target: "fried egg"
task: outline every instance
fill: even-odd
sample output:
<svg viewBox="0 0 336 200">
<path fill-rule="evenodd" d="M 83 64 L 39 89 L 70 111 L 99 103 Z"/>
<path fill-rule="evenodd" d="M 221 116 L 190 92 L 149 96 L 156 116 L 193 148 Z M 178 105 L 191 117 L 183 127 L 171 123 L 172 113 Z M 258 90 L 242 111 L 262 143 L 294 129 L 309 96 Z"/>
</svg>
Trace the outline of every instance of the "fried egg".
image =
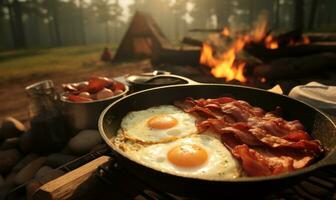
<svg viewBox="0 0 336 200">
<path fill-rule="evenodd" d="M 191 136 L 166 143 L 149 145 L 138 149 L 137 151 L 126 151 L 127 155 L 143 165 L 147 166 L 160 171 L 180 176 L 204 179 L 216 180 L 231 179 L 239 177 L 241 169 L 240 169 L 238 161 L 234 158 L 225 146 L 221 142 L 219 139 L 210 134 L 202 133 L 200 134 L 195 134 Z"/>
<path fill-rule="evenodd" d="M 162 105 L 160 106 L 154 107 L 144 110 L 131 112 L 126 115 L 123 119 L 121 123 L 121 128 L 124 135 L 129 139 L 143 142 L 148 143 L 153 143 L 166 142 L 170 141 L 187 136 L 198 132 L 195 124 L 196 118 L 189 114 L 174 106 L 170 105 Z"/>
</svg>

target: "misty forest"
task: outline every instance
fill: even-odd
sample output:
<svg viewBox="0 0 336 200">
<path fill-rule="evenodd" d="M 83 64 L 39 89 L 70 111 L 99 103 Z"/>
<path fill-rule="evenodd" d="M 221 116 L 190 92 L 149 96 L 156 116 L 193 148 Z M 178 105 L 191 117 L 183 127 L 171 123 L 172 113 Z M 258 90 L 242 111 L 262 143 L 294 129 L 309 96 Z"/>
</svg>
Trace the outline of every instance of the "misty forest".
<svg viewBox="0 0 336 200">
<path fill-rule="evenodd" d="M 177 42 L 192 29 L 221 29 L 225 26 L 246 29 L 252 26 L 260 13 L 267 12 L 268 20 L 268 25 L 271 31 L 285 31 L 299 29 L 305 31 L 336 31 L 336 22 L 336 1 L 330 0 L 0 0 L 0 49 L 38 48 L 93 44 L 107 44 L 118 45 L 131 19 L 136 10 L 147 12 L 153 17 L 169 40 Z"/>
</svg>

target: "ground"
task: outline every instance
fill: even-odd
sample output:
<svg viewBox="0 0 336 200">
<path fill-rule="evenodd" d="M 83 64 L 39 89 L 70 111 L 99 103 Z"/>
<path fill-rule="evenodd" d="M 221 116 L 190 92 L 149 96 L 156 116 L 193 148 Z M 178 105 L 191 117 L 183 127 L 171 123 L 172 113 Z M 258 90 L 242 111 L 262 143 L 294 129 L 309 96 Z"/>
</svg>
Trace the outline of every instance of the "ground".
<svg viewBox="0 0 336 200">
<path fill-rule="evenodd" d="M 14 51 L 0 52 L 0 123 L 5 116 L 12 116 L 26 123 L 28 122 L 29 118 L 27 106 L 29 102 L 25 89 L 26 86 L 35 82 L 49 79 L 53 81 L 58 88 L 62 83 L 82 81 L 93 75 L 100 75 L 110 77 L 122 76 L 127 74 L 140 72 L 151 69 L 150 61 L 146 60 L 118 63 L 104 63 L 99 61 L 100 54 L 104 45 L 90 45 L 86 46 L 80 46 L 45 49 L 22 50 Z"/>
</svg>

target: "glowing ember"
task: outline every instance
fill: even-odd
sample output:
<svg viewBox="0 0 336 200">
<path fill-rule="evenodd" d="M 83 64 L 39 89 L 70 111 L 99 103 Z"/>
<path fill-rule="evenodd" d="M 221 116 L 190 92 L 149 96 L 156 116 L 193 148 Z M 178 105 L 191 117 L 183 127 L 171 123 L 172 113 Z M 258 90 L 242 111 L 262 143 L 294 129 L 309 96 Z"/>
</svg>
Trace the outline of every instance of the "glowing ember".
<svg viewBox="0 0 336 200">
<path fill-rule="evenodd" d="M 265 40 L 265 47 L 269 49 L 277 49 L 279 46 L 277 41 L 275 40 L 274 39 L 272 35 L 270 35 L 266 37 Z"/>
<path fill-rule="evenodd" d="M 310 44 L 310 40 L 307 36 L 303 36 L 302 41 L 302 43 L 306 45 L 309 44 Z"/>
</svg>

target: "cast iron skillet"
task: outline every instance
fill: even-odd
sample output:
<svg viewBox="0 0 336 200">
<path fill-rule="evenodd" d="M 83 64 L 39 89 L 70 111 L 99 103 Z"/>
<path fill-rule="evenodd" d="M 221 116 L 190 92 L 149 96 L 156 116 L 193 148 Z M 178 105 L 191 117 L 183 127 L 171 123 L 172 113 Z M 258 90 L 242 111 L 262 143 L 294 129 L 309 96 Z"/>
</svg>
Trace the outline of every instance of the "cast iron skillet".
<svg viewBox="0 0 336 200">
<path fill-rule="evenodd" d="M 258 89 L 247 87 L 222 84 L 203 84 L 192 81 L 183 77 L 168 75 L 185 81 L 186 85 L 172 85 L 149 89 L 126 96 L 108 106 L 102 113 L 99 120 L 99 130 L 106 143 L 112 148 L 113 152 L 119 163 L 136 176 L 157 189 L 179 195 L 190 197 L 206 197 L 210 198 L 219 197 L 234 197 L 263 194 L 284 188 L 301 180 L 314 171 L 323 168 L 336 166 L 336 128 L 334 123 L 324 114 L 318 110 L 304 103 L 285 96 Z M 110 140 L 115 135 L 120 126 L 121 119 L 129 112 L 148 108 L 154 106 L 166 104 L 172 104 L 175 100 L 179 100 L 187 97 L 198 98 L 213 98 L 220 97 L 227 94 L 231 94 L 235 98 L 248 101 L 251 105 L 258 106 L 267 111 L 274 110 L 275 106 L 280 106 L 283 110 L 284 118 L 288 120 L 298 119 L 303 123 L 307 130 L 314 138 L 319 139 L 328 150 L 325 154 L 313 164 L 303 169 L 293 172 L 274 176 L 262 177 L 244 177 L 236 179 L 223 181 L 207 180 L 178 176 L 159 171 L 145 166 L 132 160 L 114 145 Z"/>
</svg>

